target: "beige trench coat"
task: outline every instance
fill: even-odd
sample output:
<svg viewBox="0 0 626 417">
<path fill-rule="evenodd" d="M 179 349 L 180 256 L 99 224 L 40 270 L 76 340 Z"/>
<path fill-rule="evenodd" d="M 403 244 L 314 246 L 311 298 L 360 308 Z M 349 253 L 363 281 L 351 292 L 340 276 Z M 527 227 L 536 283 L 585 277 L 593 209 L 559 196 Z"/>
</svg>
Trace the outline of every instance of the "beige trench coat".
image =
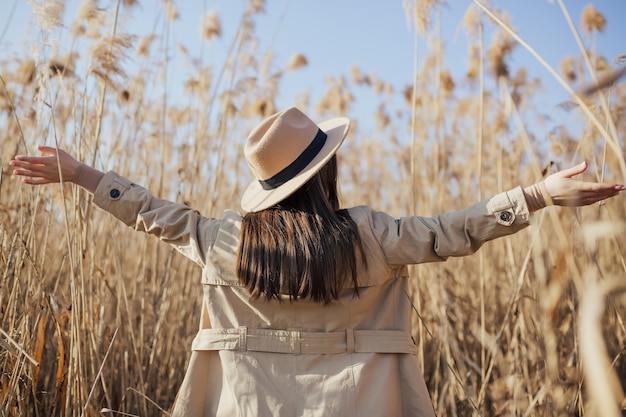
<svg viewBox="0 0 626 417">
<path fill-rule="evenodd" d="M 146 190 L 109 171 L 95 191 L 94 202 L 131 227 L 159 237 L 202 267 L 203 305 L 199 331 L 193 343 L 188 369 L 174 405 L 173 416 L 270 416 L 347 417 L 434 416 L 433 408 L 418 362 L 411 327 L 411 302 L 407 294 L 408 281 L 407 264 L 439 261 L 472 253 L 486 241 L 518 231 L 528 225 L 529 213 L 521 188 L 517 188 L 461 210 L 429 218 L 415 216 L 398 219 L 366 207 L 350 208 L 349 212 L 357 224 L 368 256 L 368 268 L 358 273 L 359 293 L 357 297 L 351 288 L 346 288 L 335 303 L 324 305 L 304 300 L 294 302 L 252 301 L 236 278 L 235 267 L 241 215 L 228 210 L 221 219 L 206 218 L 184 205 L 158 199 Z"/>
</svg>

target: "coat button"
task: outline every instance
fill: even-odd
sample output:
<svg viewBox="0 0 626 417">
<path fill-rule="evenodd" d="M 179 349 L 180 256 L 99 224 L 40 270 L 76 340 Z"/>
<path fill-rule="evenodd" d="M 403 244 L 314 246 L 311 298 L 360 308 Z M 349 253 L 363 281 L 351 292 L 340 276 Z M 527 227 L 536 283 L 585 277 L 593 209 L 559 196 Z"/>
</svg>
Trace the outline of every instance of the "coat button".
<svg viewBox="0 0 626 417">
<path fill-rule="evenodd" d="M 502 223 L 508 223 L 511 221 L 512 217 L 513 216 L 511 212 L 507 211 L 504 211 L 500 213 L 499 217 Z"/>
<path fill-rule="evenodd" d="M 120 192 L 118 189 L 111 189 L 109 194 L 111 198 L 115 199 L 119 198 L 121 193 Z"/>
</svg>

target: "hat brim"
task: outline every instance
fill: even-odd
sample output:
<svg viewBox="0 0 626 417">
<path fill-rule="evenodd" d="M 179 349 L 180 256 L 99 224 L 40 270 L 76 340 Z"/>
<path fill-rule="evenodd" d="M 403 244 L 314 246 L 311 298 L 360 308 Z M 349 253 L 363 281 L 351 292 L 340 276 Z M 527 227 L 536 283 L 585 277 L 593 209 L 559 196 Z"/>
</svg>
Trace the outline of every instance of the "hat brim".
<svg viewBox="0 0 626 417">
<path fill-rule="evenodd" d="M 339 117 L 319 123 L 318 127 L 328 135 L 325 144 L 316 156 L 305 168 L 292 178 L 280 186 L 274 189 L 268 190 L 263 189 L 259 181 L 253 181 L 246 189 L 241 200 L 241 207 L 246 212 L 256 212 L 273 206 L 288 197 L 300 188 L 310 179 L 333 157 L 347 135 L 350 125 L 350 120 L 345 117 Z"/>
</svg>

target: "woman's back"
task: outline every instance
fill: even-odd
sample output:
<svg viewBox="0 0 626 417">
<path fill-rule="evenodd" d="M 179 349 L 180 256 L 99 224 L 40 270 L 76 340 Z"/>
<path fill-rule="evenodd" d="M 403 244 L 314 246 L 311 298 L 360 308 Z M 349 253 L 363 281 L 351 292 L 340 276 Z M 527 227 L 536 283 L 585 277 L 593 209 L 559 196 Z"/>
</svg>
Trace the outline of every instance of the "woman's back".
<svg viewBox="0 0 626 417">
<path fill-rule="evenodd" d="M 411 335 L 411 305 L 408 295 L 406 266 L 391 267 L 387 264 L 371 225 L 371 211 L 362 207 L 349 210 L 362 236 L 369 262 L 367 269 L 361 267 L 358 272 L 359 287 L 357 295 L 351 283 L 347 282 L 337 299 L 325 304 L 309 299 L 292 300 L 285 294 L 281 300 L 250 297 L 248 290 L 238 281 L 234 267 L 237 257 L 237 244 L 231 237 L 236 236 L 241 225 L 241 217 L 235 211 L 226 213 L 207 261 L 213 267 L 207 267 L 203 276 L 204 298 L 201 328 L 193 344 L 192 360 L 178 400 L 175 415 L 331 416 L 399 416 L 432 415 L 432 407 L 416 358 L 416 347 Z M 215 381 L 238 381 L 231 384 L 216 385 Z"/>
</svg>

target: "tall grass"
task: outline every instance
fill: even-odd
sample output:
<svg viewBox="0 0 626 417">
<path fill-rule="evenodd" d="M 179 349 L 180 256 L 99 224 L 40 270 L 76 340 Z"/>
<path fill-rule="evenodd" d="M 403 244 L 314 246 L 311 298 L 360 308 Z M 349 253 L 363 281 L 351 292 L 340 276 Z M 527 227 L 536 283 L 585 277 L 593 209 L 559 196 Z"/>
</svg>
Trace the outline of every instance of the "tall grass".
<svg viewBox="0 0 626 417">
<path fill-rule="evenodd" d="M 7 163 L 13 155 L 31 151 L 38 142 L 58 145 L 104 170 L 113 169 L 163 196 L 185 202 L 207 215 L 219 216 L 225 208 L 236 208 L 242 189 L 250 179 L 242 154 L 241 138 L 263 117 L 274 112 L 283 73 L 307 65 L 305 54 L 295 55 L 286 68 L 276 73 L 271 50 L 260 50 L 253 22 L 265 5 L 260 1 L 250 1 L 224 61 L 207 63 L 180 46 L 178 53 L 191 63 L 189 79 L 164 84 L 174 49 L 168 36 L 178 3 L 165 2 L 159 29 L 142 39 L 132 37 L 118 15 L 138 14 L 133 1 L 125 0 L 104 11 L 84 1 L 77 19 L 63 26 L 63 2 L 49 0 L 36 3 L 42 46 L 35 52 L 0 62 L 0 127 L 3 139 L 0 178 L 0 410 L 2 416 L 155 415 L 167 415 L 183 377 L 191 343 L 197 329 L 201 298 L 200 271 L 175 251 L 153 239 L 137 234 L 90 205 L 91 196 L 71 185 L 30 188 L 11 178 Z M 572 93 L 573 111 L 588 122 L 578 132 L 565 125 L 554 129 L 548 138 L 538 138 L 530 121 L 542 121 L 531 105 L 539 86 L 523 67 L 513 68 L 509 61 L 517 48 L 533 49 L 509 26 L 507 16 L 476 1 L 464 18 L 470 57 L 466 76 L 454 78 L 446 64 L 437 25 L 440 2 L 403 2 L 415 33 L 415 75 L 403 92 L 357 66 L 328 78 L 325 93 L 316 103 L 304 92 L 293 101 L 319 118 L 340 113 L 355 116 L 355 126 L 340 153 L 341 183 L 345 205 L 366 204 L 398 216 L 414 213 L 428 215 L 465 206 L 507 188 L 536 181 L 559 165 L 585 159 L 591 162 L 587 180 L 625 181 L 623 144 L 626 121 L 626 86 L 614 75 L 618 68 L 585 46 L 563 2 L 558 3 L 581 46 L 581 54 L 551 70 L 557 82 Z M 620 196 L 604 204 L 577 209 L 546 209 L 533 217 L 533 227 L 514 236 L 489 243 L 475 256 L 413 267 L 416 339 L 427 382 L 438 415 L 618 416 L 625 404 L 626 362 L 624 223 L 626 204 Z M 581 16 L 581 26 L 589 39 L 608 22 L 592 7 Z M 364 89 L 378 101 L 374 115 L 354 115 L 352 109 Z M 223 32 L 216 12 L 207 9 L 202 33 L 207 43 Z M 484 38 L 484 26 L 496 27 L 498 35 L 490 41 Z M 377 121 L 375 130 L 358 127 L 365 118 Z M 418 42 L 426 37 L 434 47 L 418 52 Z M 173 100 L 173 90 L 185 92 L 186 102 Z M 51 33 L 66 41 L 59 47 Z"/>
</svg>

